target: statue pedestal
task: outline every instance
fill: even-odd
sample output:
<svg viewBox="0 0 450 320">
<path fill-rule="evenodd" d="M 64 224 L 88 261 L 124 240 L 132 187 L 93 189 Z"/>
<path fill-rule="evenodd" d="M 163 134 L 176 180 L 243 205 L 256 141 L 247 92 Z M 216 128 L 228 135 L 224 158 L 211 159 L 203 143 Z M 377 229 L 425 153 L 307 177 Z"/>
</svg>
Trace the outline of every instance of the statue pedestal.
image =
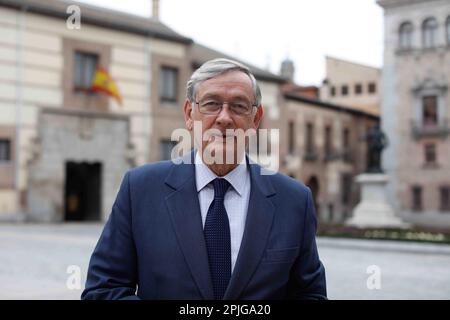
<svg viewBox="0 0 450 320">
<path fill-rule="evenodd" d="M 403 222 L 400 218 L 395 215 L 394 211 L 387 201 L 385 193 L 385 187 L 388 181 L 388 176 L 382 173 L 374 174 L 367 173 L 356 176 L 356 182 L 361 183 L 361 200 L 360 202 L 353 211 L 353 215 L 346 223 L 346 225 L 364 228 L 371 227 L 407 228 L 409 225 Z"/>
</svg>

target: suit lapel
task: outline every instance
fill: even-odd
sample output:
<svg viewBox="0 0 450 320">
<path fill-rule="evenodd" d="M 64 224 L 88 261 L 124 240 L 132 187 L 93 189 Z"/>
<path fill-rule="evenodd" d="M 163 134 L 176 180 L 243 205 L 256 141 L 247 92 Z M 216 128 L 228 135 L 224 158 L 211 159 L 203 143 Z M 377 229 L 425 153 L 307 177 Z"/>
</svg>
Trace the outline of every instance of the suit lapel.
<svg viewBox="0 0 450 320">
<path fill-rule="evenodd" d="M 183 159 L 183 162 L 190 164 L 173 165 L 172 169 L 166 179 L 166 184 L 175 190 L 165 200 L 178 241 L 192 275 L 204 299 L 214 299 L 213 288 L 209 268 L 206 245 L 204 239 L 200 208 L 195 181 L 194 151 Z M 274 217 L 275 207 L 269 197 L 276 194 L 268 176 L 262 176 L 260 172 L 260 165 L 250 164 L 251 187 L 249 203 L 244 234 L 235 267 L 223 299 L 238 299 L 242 291 L 246 287 L 262 258 L 266 247 Z"/>
<path fill-rule="evenodd" d="M 241 292 L 247 285 L 257 266 L 258 266 L 266 248 L 273 220 L 275 208 L 269 197 L 276 193 L 267 176 L 262 176 L 260 172 L 261 167 L 257 165 L 249 165 L 251 177 L 251 187 L 249 203 L 244 234 L 235 267 L 226 292 L 223 299 L 238 299 Z"/>
<path fill-rule="evenodd" d="M 209 269 L 206 246 L 204 239 L 200 209 L 197 191 L 196 190 L 194 161 L 187 164 L 174 165 L 166 180 L 166 184 L 175 189 L 165 200 L 178 241 L 192 275 L 204 299 L 214 299 L 213 289 Z M 192 152 L 189 156 L 192 160 Z"/>
</svg>

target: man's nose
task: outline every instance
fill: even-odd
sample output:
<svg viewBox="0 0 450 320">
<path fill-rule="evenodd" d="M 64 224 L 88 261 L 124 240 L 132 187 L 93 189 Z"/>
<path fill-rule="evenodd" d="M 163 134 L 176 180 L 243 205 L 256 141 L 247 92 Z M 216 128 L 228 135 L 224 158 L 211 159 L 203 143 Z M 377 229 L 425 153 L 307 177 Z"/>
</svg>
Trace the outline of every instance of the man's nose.
<svg viewBox="0 0 450 320">
<path fill-rule="evenodd" d="M 229 126 L 233 121 L 229 107 L 228 103 L 224 103 L 220 112 L 217 116 L 216 119 L 216 123 L 221 125 L 225 127 Z"/>
</svg>

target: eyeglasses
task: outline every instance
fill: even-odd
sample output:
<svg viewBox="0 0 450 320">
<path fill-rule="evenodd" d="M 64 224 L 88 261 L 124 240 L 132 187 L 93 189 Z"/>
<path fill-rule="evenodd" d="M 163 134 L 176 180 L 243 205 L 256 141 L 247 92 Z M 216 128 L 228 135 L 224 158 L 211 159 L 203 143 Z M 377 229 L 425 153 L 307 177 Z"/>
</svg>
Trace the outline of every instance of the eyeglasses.
<svg viewBox="0 0 450 320">
<path fill-rule="evenodd" d="M 221 102 L 213 100 L 207 100 L 194 103 L 198 105 L 199 112 L 203 114 L 212 115 L 217 115 L 221 112 L 223 107 L 225 103 L 228 104 L 228 107 L 231 112 L 236 115 L 247 115 L 251 113 L 254 107 L 258 105 L 245 102 Z"/>
</svg>

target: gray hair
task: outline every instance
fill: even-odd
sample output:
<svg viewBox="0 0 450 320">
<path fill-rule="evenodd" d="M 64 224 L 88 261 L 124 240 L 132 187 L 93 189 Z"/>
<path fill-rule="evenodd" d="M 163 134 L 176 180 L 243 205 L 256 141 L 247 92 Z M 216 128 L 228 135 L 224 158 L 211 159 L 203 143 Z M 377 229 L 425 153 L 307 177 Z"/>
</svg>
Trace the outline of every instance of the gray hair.
<svg viewBox="0 0 450 320">
<path fill-rule="evenodd" d="M 260 106 L 262 98 L 260 89 L 258 84 L 254 76 L 248 67 L 236 61 L 231 60 L 223 58 L 219 58 L 217 59 L 209 60 L 200 66 L 192 75 L 187 84 L 186 91 L 187 89 L 187 97 L 190 102 L 195 102 L 195 91 L 198 84 L 215 77 L 225 73 L 229 71 L 235 70 L 240 71 L 248 75 L 252 83 L 253 92 L 255 97 L 257 107 Z"/>
</svg>

